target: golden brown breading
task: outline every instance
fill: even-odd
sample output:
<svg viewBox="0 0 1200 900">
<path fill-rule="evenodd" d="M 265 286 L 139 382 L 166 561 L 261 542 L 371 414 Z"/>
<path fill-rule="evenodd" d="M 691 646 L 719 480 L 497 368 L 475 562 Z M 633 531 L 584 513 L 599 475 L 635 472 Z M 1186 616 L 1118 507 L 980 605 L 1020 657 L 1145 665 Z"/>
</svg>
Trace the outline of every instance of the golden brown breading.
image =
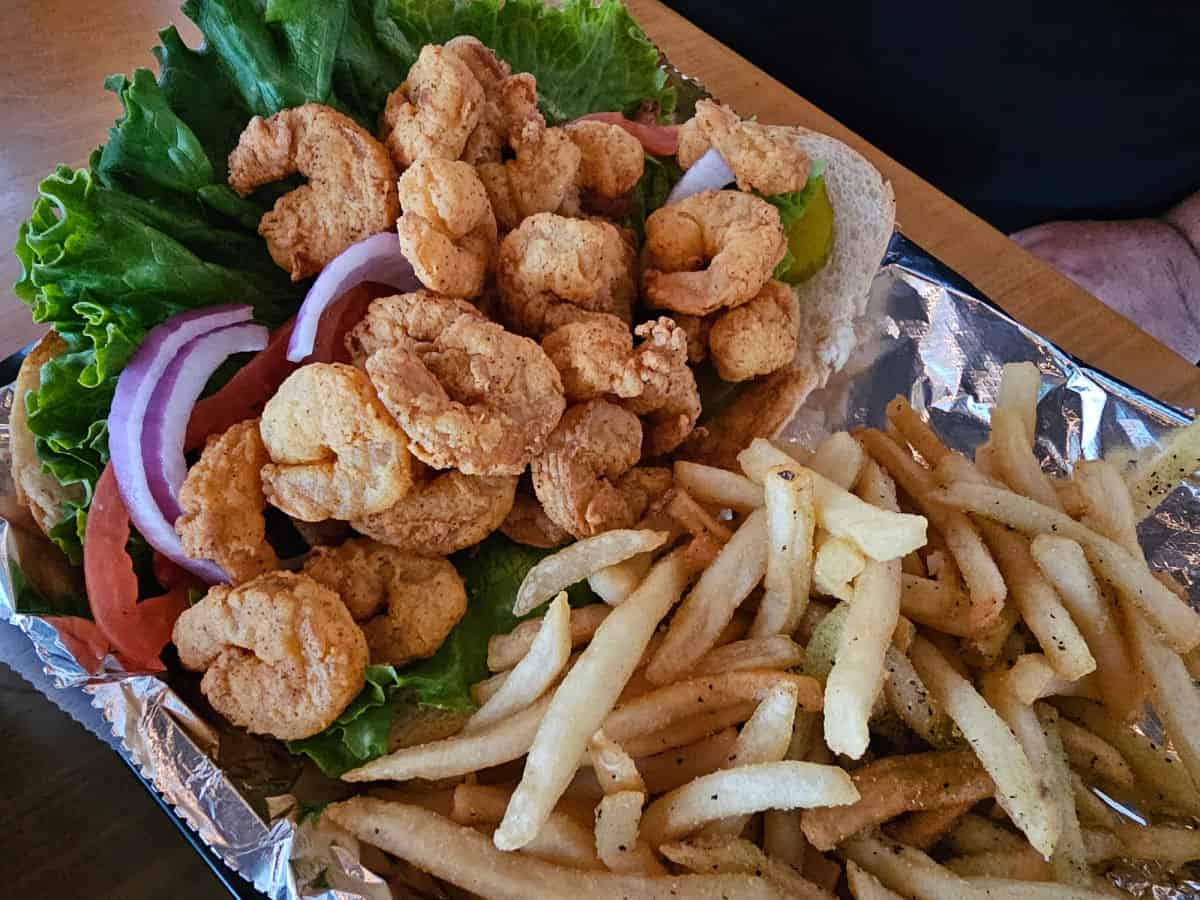
<svg viewBox="0 0 1200 900">
<path fill-rule="evenodd" d="M 730 108 L 708 99 L 697 101 L 694 117 L 680 128 L 677 160 L 682 168 L 689 169 L 709 147 L 715 147 L 734 173 L 738 187 L 744 191 L 755 190 L 767 196 L 801 190 L 807 181 L 810 169 L 810 158 L 793 142 L 781 136 L 777 129 L 749 120 L 743 120 Z"/>
<path fill-rule="evenodd" d="M 644 171 L 645 153 L 639 140 L 623 128 L 609 123 L 591 120 L 574 122 L 566 127 L 566 132 L 581 154 L 577 183 L 580 187 L 594 191 L 607 198 L 615 198 L 631 190 L 637 183 Z"/>
<path fill-rule="evenodd" d="M 469 68 L 483 89 L 484 101 L 479 121 L 467 140 L 461 158 L 472 165 L 502 161 L 504 151 L 510 147 L 528 120 L 545 124 L 537 108 L 536 80 L 533 75 L 526 73 L 511 74 L 509 66 L 473 35 L 459 35 L 444 45 L 446 51 L 453 53 Z"/>
<path fill-rule="evenodd" d="M 719 376 L 726 381 L 736 382 L 771 373 L 792 362 L 796 354 L 799 326 L 799 303 L 794 293 L 786 284 L 772 279 L 755 298 L 743 305 L 716 315 L 709 334 L 709 349 Z"/>
<path fill-rule="evenodd" d="M 526 218 L 537 213 L 563 212 L 569 216 L 578 212 L 578 187 L 576 182 L 581 156 L 580 151 L 563 129 L 545 126 L 540 120 L 528 120 L 513 141 L 515 157 L 507 161 L 482 163 L 478 167 L 479 176 L 487 191 L 497 220 L 502 230 L 514 229 Z"/>
<path fill-rule="evenodd" d="M 381 118 L 381 138 L 397 167 L 403 170 L 419 159 L 430 157 L 453 160 L 459 159 L 483 112 L 484 91 L 470 68 L 457 54 L 439 45 L 425 45 L 409 71 L 406 80 L 388 96 Z"/>
</svg>

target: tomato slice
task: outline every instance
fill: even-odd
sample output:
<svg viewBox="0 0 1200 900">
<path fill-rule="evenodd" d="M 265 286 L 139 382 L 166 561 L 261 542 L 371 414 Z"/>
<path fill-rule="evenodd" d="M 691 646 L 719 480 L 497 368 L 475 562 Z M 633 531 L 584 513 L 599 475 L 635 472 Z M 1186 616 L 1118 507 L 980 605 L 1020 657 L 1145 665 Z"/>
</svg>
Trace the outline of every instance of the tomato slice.
<svg viewBox="0 0 1200 900">
<path fill-rule="evenodd" d="M 46 620 L 57 630 L 59 640 L 75 660 L 87 671 L 92 674 L 98 673 L 110 648 L 110 643 L 94 622 L 76 616 L 57 616 Z"/>
<path fill-rule="evenodd" d="M 122 656 L 129 668 L 154 672 L 164 668 L 159 655 L 170 639 L 175 621 L 187 606 L 187 583 L 181 581 L 165 594 L 138 602 L 138 583 L 126 546 L 130 532 L 129 516 L 118 490 L 115 474 L 111 464 L 106 467 L 97 484 L 88 516 L 84 545 L 84 572 L 89 604 L 99 631 Z"/>
<path fill-rule="evenodd" d="M 580 117 L 575 121 L 600 121 L 617 125 L 627 131 L 639 140 L 647 153 L 657 156 L 674 156 L 678 149 L 678 125 L 651 125 L 629 120 L 621 112 L 594 112 Z"/>
</svg>

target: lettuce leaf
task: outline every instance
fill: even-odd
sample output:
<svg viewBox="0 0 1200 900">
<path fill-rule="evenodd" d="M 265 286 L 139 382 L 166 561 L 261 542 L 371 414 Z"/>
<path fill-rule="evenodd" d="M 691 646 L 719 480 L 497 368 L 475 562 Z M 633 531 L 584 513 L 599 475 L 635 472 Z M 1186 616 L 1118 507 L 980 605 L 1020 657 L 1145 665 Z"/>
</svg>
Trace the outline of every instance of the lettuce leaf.
<svg viewBox="0 0 1200 900">
<path fill-rule="evenodd" d="M 387 738 L 395 712 L 403 706 L 419 705 L 457 712 L 471 712 L 475 707 L 469 692 L 470 685 L 487 677 L 487 647 L 490 636 L 509 631 L 525 619 L 544 615 L 544 605 L 523 618 L 512 615 L 512 605 L 518 589 L 529 569 L 552 551 L 519 545 L 496 533 L 475 548 L 458 553 L 451 559 L 463 580 L 468 595 L 468 610 L 433 657 L 396 670 L 391 667 L 369 666 L 368 682 L 361 693 L 331 727 L 307 740 L 288 742 L 289 751 L 310 756 L 325 774 L 336 777 L 387 752 Z M 567 590 L 572 607 L 599 601 L 584 581 Z"/>
</svg>

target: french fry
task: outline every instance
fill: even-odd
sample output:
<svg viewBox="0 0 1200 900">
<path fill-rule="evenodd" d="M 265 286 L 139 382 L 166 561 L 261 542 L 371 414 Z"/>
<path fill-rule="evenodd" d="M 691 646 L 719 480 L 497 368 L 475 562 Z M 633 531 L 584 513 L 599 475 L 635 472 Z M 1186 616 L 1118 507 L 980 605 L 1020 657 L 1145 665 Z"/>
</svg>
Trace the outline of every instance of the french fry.
<svg viewBox="0 0 1200 900">
<path fill-rule="evenodd" d="M 637 766 L 644 780 L 647 792 L 654 795 L 668 792 L 700 776 L 711 773 L 724 765 L 736 741 L 738 732 L 733 728 L 726 728 L 689 745 L 637 759 Z"/>
<path fill-rule="evenodd" d="M 808 471 L 795 466 L 774 468 L 768 471 L 764 480 L 766 515 L 766 535 L 768 544 L 764 582 L 764 593 L 750 631 L 750 637 L 761 637 L 793 631 L 807 603 L 810 591 L 815 521 L 812 478 Z"/>
<path fill-rule="evenodd" d="M 1200 616 L 1153 577 L 1145 563 L 1115 542 L 1082 525 L 1064 514 L 1009 491 L 982 485 L 959 482 L 938 492 L 939 498 L 949 505 L 1010 526 L 1032 537 L 1050 532 L 1079 542 L 1099 576 L 1114 585 L 1118 591 L 1145 614 L 1151 624 L 1164 635 L 1173 650 L 1183 653 L 1200 643 Z"/>
<path fill-rule="evenodd" d="M 776 859 L 772 859 L 753 843 L 739 838 L 717 836 L 664 844 L 659 849 L 670 861 L 687 870 L 698 873 L 729 873 L 760 874 L 779 889 L 782 896 L 802 900 L 832 900 L 832 895 L 801 876 L 794 868 Z"/>
<path fill-rule="evenodd" d="M 528 652 L 541 628 L 542 619 L 522 622 L 510 632 L 491 636 L 488 643 L 488 668 L 495 673 L 515 667 Z M 577 647 L 589 641 L 601 623 L 611 610 L 606 604 L 596 603 L 570 610 L 569 631 L 571 647 Z"/>
<path fill-rule="evenodd" d="M 738 529 L 675 612 L 663 642 L 646 669 L 646 676 L 653 684 L 667 684 L 679 678 L 715 646 L 718 637 L 736 610 L 763 577 L 767 566 L 766 512 L 760 508 L 751 513 Z"/>
<path fill-rule="evenodd" d="M 847 432 L 835 432 L 823 440 L 817 447 L 806 466 L 845 490 L 850 491 L 854 490 L 866 459 L 865 453 L 861 445 Z"/>
<path fill-rule="evenodd" d="M 807 844 L 800 827 L 801 810 L 768 810 L 763 812 L 762 831 L 762 842 L 764 851 L 767 855 L 791 866 L 798 872 L 802 872 Z"/>
<path fill-rule="evenodd" d="M 901 610 L 904 615 L 924 626 L 956 636 L 968 636 L 980 631 L 969 597 L 962 591 L 953 585 L 920 576 L 903 574 L 901 589 Z"/>
<path fill-rule="evenodd" d="M 784 635 L 773 635 L 765 638 L 752 638 L 733 642 L 716 647 L 698 661 L 693 670 L 697 675 L 712 674 L 749 669 L 789 669 L 801 665 L 804 659 L 804 650 L 790 638 Z"/>
<path fill-rule="evenodd" d="M 726 728 L 744 723 L 753 713 L 757 705 L 754 701 L 740 701 L 716 708 L 678 718 L 656 729 L 622 741 L 628 753 L 638 759 L 658 754 L 664 754 L 693 744 Z"/>
<path fill-rule="evenodd" d="M 1003 653 L 1020 619 L 1015 604 L 1007 602 L 1001 609 L 997 617 L 969 638 L 964 639 L 963 644 L 964 653 L 969 656 L 976 667 L 985 669 L 994 666 Z"/>
<path fill-rule="evenodd" d="M 1080 825 L 1075 808 L 1070 770 L 1058 727 L 1060 719 L 1056 709 L 1041 703 L 1036 708 L 1036 719 L 1040 724 L 1048 752 L 1046 763 L 1046 780 L 1050 787 L 1050 800 L 1059 808 L 1060 836 L 1050 861 L 1056 881 L 1078 887 L 1087 887 L 1094 881 L 1089 866 Z"/>
<path fill-rule="evenodd" d="M 901 896 L 885 887 L 876 877 L 865 870 L 852 861 L 848 861 L 846 869 L 847 879 L 850 891 L 855 900 L 904 900 Z"/>
<path fill-rule="evenodd" d="M 802 829 L 808 842 L 819 851 L 831 850 L 847 837 L 908 812 L 976 802 L 991 795 L 994 789 L 992 780 L 970 751 L 941 751 L 886 757 L 855 770 L 850 776 L 861 798 L 850 806 L 806 810 L 802 816 Z"/>
<path fill-rule="evenodd" d="M 747 478 L 759 485 L 763 484 L 767 473 L 772 467 L 790 467 L 800 464 L 793 457 L 764 438 L 756 438 L 737 455 L 738 462 Z"/>
<path fill-rule="evenodd" d="M 492 838 L 499 850 L 516 850 L 533 839 L 572 778 L 592 734 L 601 727 L 639 661 L 658 624 L 677 601 L 691 576 L 693 563 L 685 547 L 675 551 L 656 564 L 638 589 L 607 616 L 574 666 L 553 693 L 528 752 L 525 769 L 504 818 Z M 613 740 L 621 738 L 606 728 Z"/>
<path fill-rule="evenodd" d="M 1025 881 L 1050 881 L 1054 879 L 1052 866 L 1027 844 L 1018 850 L 993 850 L 969 856 L 951 858 L 944 863 L 946 868 L 963 877 L 989 877 Z"/>
<path fill-rule="evenodd" d="M 747 512 L 764 505 L 763 488 L 742 475 L 723 469 L 686 461 L 676 461 L 673 469 L 675 483 L 683 488 L 697 500 L 741 512 Z"/>
<path fill-rule="evenodd" d="M 565 812 L 556 810 L 549 817 L 538 835 L 524 850 L 528 854 L 550 862 L 581 869 L 602 869 L 592 840 L 592 836 L 586 828 Z M 455 788 L 450 819 L 461 825 L 494 825 L 500 821 L 511 794 L 509 789 L 496 786 L 472 784 L 460 784 Z"/>
<path fill-rule="evenodd" d="M 1055 695 L 1086 696 L 1092 699 L 1099 699 L 1099 693 L 1095 688 L 1093 675 L 1076 681 L 1066 680 L 1056 672 L 1043 654 L 1026 653 L 1018 656 L 1008 674 L 1010 688 L 1021 703 L 1031 705 L 1038 700 Z"/>
<path fill-rule="evenodd" d="M 1031 449 L 1032 441 L 1036 438 L 1037 422 L 1037 411 L 1041 382 L 1041 375 L 1037 365 L 1031 362 L 1007 363 L 1002 367 L 1001 378 L 995 406 L 1014 414 L 1020 423 L 1029 442 L 1027 451 Z"/>
<path fill-rule="evenodd" d="M 731 537 L 731 531 L 716 519 L 682 488 L 677 488 L 669 492 L 669 497 L 665 509 L 668 515 L 677 522 L 683 530 L 693 535 L 707 533 L 717 540 L 723 543 Z"/>
<path fill-rule="evenodd" d="M 577 900 L 604 900 L 620 896 L 645 900 L 715 900 L 736 896 L 748 900 L 779 900 L 777 891 L 766 879 L 745 875 L 689 876 L 641 876 L 580 870 L 552 864 L 529 856 L 501 852 L 482 834 L 418 807 L 360 797 L 328 806 L 323 814 L 362 841 L 378 847 L 463 890 L 501 900 L 524 900 L 537 896 L 571 897 Z"/>
<path fill-rule="evenodd" d="M 481 706 L 497 693 L 509 677 L 509 671 L 502 671 L 471 685 L 470 690 L 472 700 L 477 706 Z"/>
<path fill-rule="evenodd" d="M 993 451 L 995 463 L 1004 482 L 1015 491 L 1053 509 L 1061 510 L 1061 505 L 1050 479 L 1042 470 L 1039 462 L 1031 451 L 1031 435 L 1027 434 L 1019 416 L 1011 410 L 997 407 L 992 410 L 990 445 Z"/>
<path fill-rule="evenodd" d="M 840 851 L 846 858 L 874 876 L 888 888 L 906 897 L 918 897 L 924 900 L 960 900 L 977 897 L 964 879 L 938 864 L 922 852 L 875 835 L 861 834 L 849 838 L 841 844 Z"/>
<path fill-rule="evenodd" d="M 1058 838 L 1059 825 L 1054 808 L 1041 802 L 1040 784 L 1024 751 L 1000 716 L 983 699 L 969 682 L 956 672 L 940 653 L 925 638 L 918 638 L 913 645 L 909 658 L 933 697 L 937 699 L 957 725 L 994 781 L 996 800 L 1041 854 L 1049 857 Z"/>
<path fill-rule="evenodd" d="M 816 549 L 812 564 L 812 588 L 818 593 L 846 601 L 852 600 L 853 595 L 852 581 L 866 568 L 867 558 L 850 541 L 821 532 L 816 539 Z"/>
<path fill-rule="evenodd" d="M 1117 716 L 1124 720 L 1140 712 L 1141 698 L 1138 692 L 1128 690 L 1129 679 L 1133 666 L 1124 639 L 1119 630 L 1116 612 L 1103 596 L 1080 545 L 1071 539 L 1050 535 L 1040 535 L 1032 542 L 1031 551 L 1041 571 L 1050 581 L 1082 632 L 1097 665 L 1095 677 L 1098 682 L 1101 695 Z"/>
<path fill-rule="evenodd" d="M 885 827 L 885 833 L 895 841 L 924 851 L 929 849 L 945 836 L 974 805 L 974 802 L 965 802 L 934 809 L 915 811 Z"/>
<path fill-rule="evenodd" d="M 654 561 L 652 553 L 644 553 L 594 573 L 587 579 L 589 587 L 606 605 L 613 606 L 619 605 L 637 588 L 648 572 Z"/>
<path fill-rule="evenodd" d="M 1170 434 L 1154 454 L 1138 461 L 1126 478 L 1138 520 L 1150 515 L 1181 481 L 1194 473 L 1200 466 L 1200 426 L 1194 420 L 1191 424 Z"/>
<path fill-rule="evenodd" d="M 604 796 L 595 810 L 595 847 L 598 857 L 610 871 L 628 874 L 659 875 L 667 874 L 664 866 L 660 863 L 647 843 L 639 837 L 639 828 L 645 797 L 645 793 L 635 790 L 623 790 Z"/>
<path fill-rule="evenodd" d="M 1128 764 L 1118 750 L 1098 736 L 1063 717 L 1057 721 L 1058 732 L 1071 765 L 1078 770 L 1088 772 L 1101 781 L 1130 790 L 1134 789 L 1134 775 Z"/>
<path fill-rule="evenodd" d="M 731 768 L 705 775 L 655 800 L 644 812 L 641 831 L 647 840 L 655 846 L 691 834 L 710 822 L 733 816 L 758 813 L 768 809 L 809 808 L 819 806 L 843 806 L 857 801 L 858 793 L 848 775 L 837 767 L 788 760 Z"/>
<path fill-rule="evenodd" d="M 1031 552 L 1029 539 L 993 522 L 983 521 L 980 527 L 1008 584 L 1012 601 L 1053 667 L 1064 678 L 1074 681 L 1096 670 L 1096 661 L 1079 627 L 1053 587 L 1039 569 Z"/>
<path fill-rule="evenodd" d="M 514 603 L 513 614 L 517 616 L 525 615 L 575 583 L 582 581 L 597 572 L 642 553 L 649 552 L 663 545 L 668 536 L 665 532 L 628 529 L 616 529 L 577 541 L 541 560 L 530 569 L 523 580 Z"/>
<path fill-rule="evenodd" d="M 1076 772 L 1071 772 L 1071 782 L 1077 815 L 1082 826 L 1093 829 L 1111 829 L 1115 827 L 1117 817 L 1114 809 L 1091 789 Z M 1060 716 L 1060 724 L 1068 720 Z M 1087 834 L 1085 830 L 1085 842 Z"/>
<path fill-rule="evenodd" d="M 1131 823 L 1123 823 L 1116 826 L 1116 837 L 1120 846 L 1120 854 L 1133 859 L 1155 860 L 1164 863 L 1168 868 L 1177 869 L 1200 858 L 1200 832 L 1195 829 L 1167 825 L 1151 826 L 1142 826 Z"/>
<path fill-rule="evenodd" d="M 1074 464 L 1073 480 L 1081 494 L 1086 508 L 1082 518 L 1084 523 L 1099 533 L 1115 541 L 1135 555 L 1142 554 L 1137 534 L 1137 515 L 1132 498 L 1119 470 L 1107 460 L 1081 460 Z"/>
<path fill-rule="evenodd" d="M 955 728 L 942 707 L 929 693 L 907 656 L 891 647 L 885 656 L 885 669 L 884 694 L 890 707 L 906 725 L 932 747 L 946 749 L 953 745 Z"/>
<path fill-rule="evenodd" d="M 544 694 L 558 678 L 565 666 L 571 650 L 570 620 L 571 613 L 565 592 L 560 592 L 549 608 L 540 625 L 539 631 L 526 654 L 512 670 L 502 686 L 464 723 L 463 734 L 475 733 L 526 708 Z"/>
<path fill-rule="evenodd" d="M 1021 835 L 981 815 L 968 812 L 950 832 L 946 839 L 946 845 L 951 852 L 958 855 L 971 855 L 994 851 L 1017 851 L 1029 846 Z"/>
<path fill-rule="evenodd" d="M 932 495 L 938 487 L 933 474 L 920 466 L 910 455 L 881 433 L 867 429 L 859 433 L 859 437 L 869 452 L 916 504 L 922 513 L 942 536 L 962 575 L 970 595 L 976 624 L 981 626 L 997 615 L 1008 593 L 1005 582 L 996 564 L 975 527 L 965 515 L 936 501 Z"/>
<path fill-rule="evenodd" d="M 1111 885 L 1100 890 L 1066 885 L 1052 882 L 1040 882 L 987 877 L 972 877 L 965 879 L 974 896 L 994 900 L 1107 900 L 1113 896 Z"/>
<path fill-rule="evenodd" d="M 886 415 L 888 420 L 904 440 L 923 458 L 930 468 L 935 468 L 944 456 L 951 452 L 930 427 L 903 397 L 897 396 L 886 406 Z"/>
<path fill-rule="evenodd" d="M 387 780 L 402 781 L 420 778 L 431 780 L 461 776 L 517 759 L 527 753 L 550 702 L 550 697 L 545 697 L 523 710 L 480 731 L 405 748 L 378 758 L 341 776 L 344 781 L 359 782 Z"/>
<path fill-rule="evenodd" d="M 592 735 L 588 745 L 588 754 L 597 779 L 604 793 L 631 792 L 645 792 L 645 786 L 634 760 L 621 746 L 601 730 Z"/>
</svg>

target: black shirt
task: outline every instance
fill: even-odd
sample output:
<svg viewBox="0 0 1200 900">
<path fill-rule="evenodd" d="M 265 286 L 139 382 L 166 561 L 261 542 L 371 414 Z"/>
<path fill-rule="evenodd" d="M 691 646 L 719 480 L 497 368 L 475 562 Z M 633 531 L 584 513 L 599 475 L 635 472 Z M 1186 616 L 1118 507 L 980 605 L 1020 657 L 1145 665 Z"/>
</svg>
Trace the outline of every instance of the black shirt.
<svg viewBox="0 0 1200 900">
<path fill-rule="evenodd" d="M 1056 218 L 1118 218 L 1159 214 L 1200 188 L 1200 2 L 1010 0 L 1004 4 L 911 0 L 835 0 L 815 3 L 712 0 L 666 0 L 676 10 L 1002 230 L 1010 231 Z"/>
</svg>

